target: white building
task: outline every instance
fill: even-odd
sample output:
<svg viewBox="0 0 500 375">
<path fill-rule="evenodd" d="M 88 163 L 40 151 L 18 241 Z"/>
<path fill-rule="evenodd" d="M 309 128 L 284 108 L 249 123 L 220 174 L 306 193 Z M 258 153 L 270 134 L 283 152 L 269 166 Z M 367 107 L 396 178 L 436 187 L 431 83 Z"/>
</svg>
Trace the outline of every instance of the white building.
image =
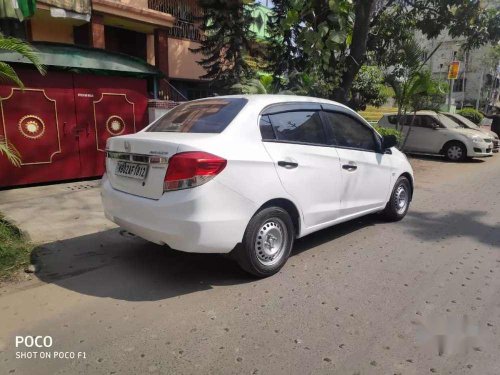
<svg viewBox="0 0 500 375">
<path fill-rule="evenodd" d="M 460 61 L 460 67 L 458 79 L 454 81 L 452 96 L 452 102 L 454 101 L 457 107 L 483 105 L 491 93 L 492 84 L 496 77 L 496 72 L 493 66 L 488 66 L 484 59 L 488 55 L 491 45 L 487 45 L 467 52 L 462 49 L 463 40 L 446 37 L 429 40 L 422 39 L 422 46 L 430 53 L 441 43 L 436 52 L 432 55 L 427 64 L 434 78 L 443 80 L 447 80 L 449 66 L 451 61 L 456 60 Z M 496 93 L 496 98 L 498 101 L 498 93 Z"/>
</svg>

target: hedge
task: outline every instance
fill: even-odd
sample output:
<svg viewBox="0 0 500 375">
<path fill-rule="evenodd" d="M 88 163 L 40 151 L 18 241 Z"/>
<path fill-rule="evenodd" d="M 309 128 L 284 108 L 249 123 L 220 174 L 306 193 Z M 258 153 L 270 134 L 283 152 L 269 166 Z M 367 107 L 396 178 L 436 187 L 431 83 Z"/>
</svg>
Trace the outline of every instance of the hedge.
<svg viewBox="0 0 500 375">
<path fill-rule="evenodd" d="M 479 125 L 484 116 L 478 111 L 476 109 L 470 108 L 465 108 L 457 112 L 460 115 L 468 119 L 478 125 Z"/>
</svg>

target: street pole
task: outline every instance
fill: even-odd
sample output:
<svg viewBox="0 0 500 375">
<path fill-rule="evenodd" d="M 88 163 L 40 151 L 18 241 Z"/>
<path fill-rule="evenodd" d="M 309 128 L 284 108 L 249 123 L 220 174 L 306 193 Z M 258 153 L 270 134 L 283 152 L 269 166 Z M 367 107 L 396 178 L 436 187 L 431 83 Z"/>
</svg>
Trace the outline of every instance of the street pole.
<svg viewBox="0 0 500 375">
<path fill-rule="evenodd" d="M 449 79 L 449 85 L 448 102 L 448 112 L 451 112 L 452 104 L 451 104 L 453 89 L 453 85 L 454 81 L 453 79 Z"/>
<path fill-rule="evenodd" d="M 462 110 L 464 105 L 465 99 L 465 94 L 466 80 L 467 62 L 468 55 L 467 52 L 464 52 L 464 69 L 462 79 L 462 99 L 461 108 Z"/>
<path fill-rule="evenodd" d="M 476 107 L 475 105 L 476 110 L 479 110 L 480 101 L 483 84 L 484 68 L 483 68 L 481 72 L 479 88 L 478 90 L 476 102 Z"/>
</svg>

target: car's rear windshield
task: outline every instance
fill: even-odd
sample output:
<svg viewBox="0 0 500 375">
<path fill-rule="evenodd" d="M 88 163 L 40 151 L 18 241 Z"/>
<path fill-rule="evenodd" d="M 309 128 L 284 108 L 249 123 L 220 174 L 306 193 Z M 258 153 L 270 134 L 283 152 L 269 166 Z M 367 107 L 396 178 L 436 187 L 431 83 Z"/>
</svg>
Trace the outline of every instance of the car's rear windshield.
<svg viewBox="0 0 500 375">
<path fill-rule="evenodd" d="M 157 122 L 147 129 L 148 132 L 174 132 L 197 133 L 221 133 L 231 122 L 247 103 L 247 99 L 239 98 L 213 98 L 188 102 L 180 105 L 171 110 L 161 118 Z"/>
</svg>

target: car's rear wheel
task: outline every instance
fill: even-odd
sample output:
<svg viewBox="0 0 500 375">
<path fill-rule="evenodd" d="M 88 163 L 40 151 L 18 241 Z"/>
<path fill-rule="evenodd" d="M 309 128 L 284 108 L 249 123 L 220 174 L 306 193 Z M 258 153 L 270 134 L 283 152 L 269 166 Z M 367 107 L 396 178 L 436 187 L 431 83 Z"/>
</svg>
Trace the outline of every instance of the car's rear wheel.
<svg viewBox="0 0 500 375">
<path fill-rule="evenodd" d="M 278 272 L 286 262 L 293 246 L 294 236 L 294 226 L 289 214 L 283 209 L 279 207 L 268 207 L 258 212 L 250 221 L 245 232 L 242 244 L 235 249 L 236 260 L 244 270 L 258 277 L 268 277 Z"/>
<path fill-rule="evenodd" d="M 401 176 L 397 181 L 393 189 L 390 199 L 382 213 L 385 218 L 390 221 L 397 221 L 402 220 L 405 216 L 409 208 L 412 193 L 411 189 L 411 185 L 407 177 Z"/>
<path fill-rule="evenodd" d="M 464 144 L 460 142 L 450 142 L 444 146 L 444 155 L 448 161 L 459 162 L 464 161 L 467 157 L 467 150 Z"/>
</svg>

